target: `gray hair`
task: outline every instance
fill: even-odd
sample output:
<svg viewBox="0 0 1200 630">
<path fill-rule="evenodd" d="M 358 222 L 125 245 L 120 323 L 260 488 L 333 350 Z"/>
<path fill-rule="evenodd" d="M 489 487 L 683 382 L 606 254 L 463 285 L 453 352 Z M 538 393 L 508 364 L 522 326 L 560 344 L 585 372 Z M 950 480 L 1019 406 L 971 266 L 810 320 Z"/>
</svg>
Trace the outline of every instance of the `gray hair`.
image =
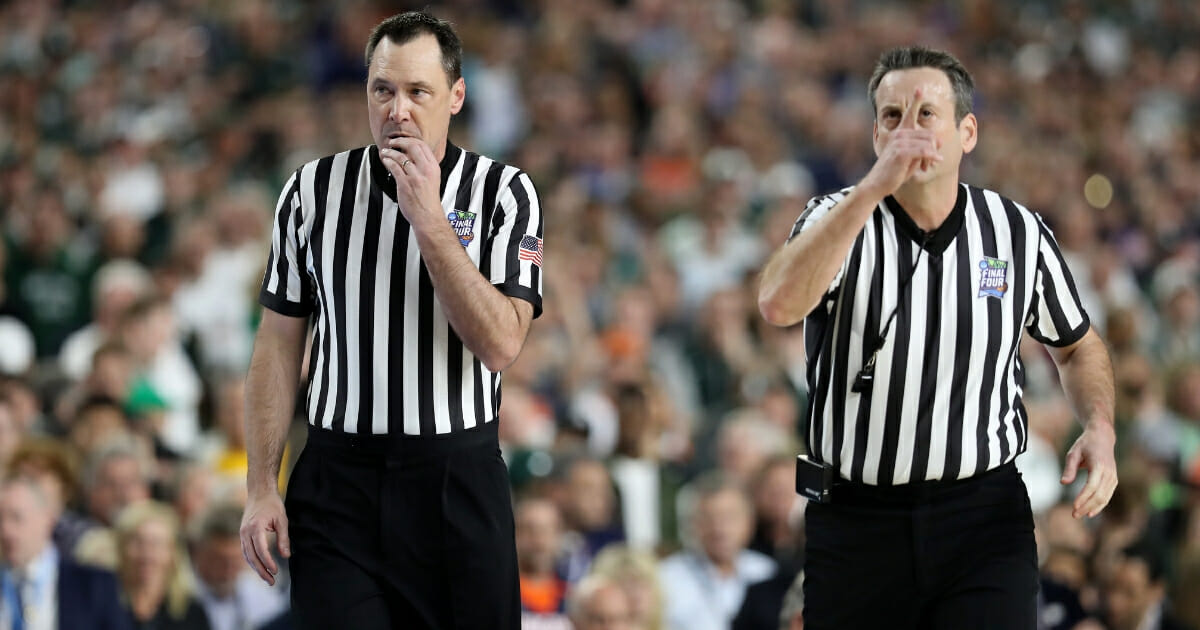
<svg viewBox="0 0 1200 630">
<path fill-rule="evenodd" d="M 109 440 L 90 457 L 85 468 L 84 483 L 87 490 L 91 490 L 95 487 L 100 471 L 109 461 L 121 459 L 134 459 L 138 464 L 140 474 L 143 480 L 149 481 L 152 476 L 152 466 L 144 449 L 129 435 L 115 437 Z"/>
</svg>

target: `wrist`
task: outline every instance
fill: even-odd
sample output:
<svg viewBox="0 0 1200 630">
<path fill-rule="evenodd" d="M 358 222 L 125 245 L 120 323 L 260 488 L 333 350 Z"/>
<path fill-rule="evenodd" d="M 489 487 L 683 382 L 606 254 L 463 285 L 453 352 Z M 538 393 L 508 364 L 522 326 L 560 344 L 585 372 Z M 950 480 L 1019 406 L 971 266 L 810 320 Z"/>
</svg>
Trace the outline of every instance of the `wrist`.
<svg viewBox="0 0 1200 630">
<path fill-rule="evenodd" d="M 279 490 L 277 481 L 273 478 L 264 480 L 260 480 L 248 478 L 247 483 L 247 488 L 248 498 L 252 499 L 271 496 L 279 496 Z"/>
<path fill-rule="evenodd" d="M 1115 438 L 1115 428 L 1113 420 L 1107 417 L 1094 416 L 1084 422 L 1084 431 L 1100 433 Z"/>
<path fill-rule="evenodd" d="M 884 199 L 892 193 L 884 187 L 872 181 L 868 176 L 860 181 L 856 186 L 854 191 L 862 202 L 873 210 Z"/>
</svg>

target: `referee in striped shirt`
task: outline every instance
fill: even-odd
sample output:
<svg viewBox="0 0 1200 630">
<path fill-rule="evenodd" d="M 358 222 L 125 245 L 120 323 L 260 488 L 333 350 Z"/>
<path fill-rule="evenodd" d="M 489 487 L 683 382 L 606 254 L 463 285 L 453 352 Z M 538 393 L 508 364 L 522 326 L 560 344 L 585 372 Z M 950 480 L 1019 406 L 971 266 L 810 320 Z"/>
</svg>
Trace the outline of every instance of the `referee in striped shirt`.
<svg viewBox="0 0 1200 630">
<path fill-rule="evenodd" d="M 1087 482 L 1073 503 L 1075 517 L 1094 516 L 1107 504 L 1115 487 L 1112 369 L 1106 348 L 1091 326 L 1052 234 L 1038 215 L 999 194 L 959 182 L 959 162 L 977 144 L 979 125 L 971 112 L 973 80 L 958 60 L 945 52 L 907 47 L 883 53 L 869 83 L 877 161 L 856 187 L 813 199 L 796 223 L 790 239 L 767 263 L 760 284 L 760 309 L 767 321 L 780 326 L 804 321 L 811 397 L 806 424 L 809 455 L 798 461 L 798 487 L 820 500 L 808 503 L 804 627 L 815 628 L 1034 628 L 1038 582 L 1032 517 L 1026 490 L 1013 461 L 1026 447 L 1029 427 L 1021 396 L 1025 376 L 1018 350 L 1025 333 L 1050 348 L 1067 395 L 1085 430 L 1068 453 L 1062 483 L 1072 483 L 1079 468 L 1088 469 Z M 813 469 L 829 475 L 829 484 L 805 482 Z"/>
<path fill-rule="evenodd" d="M 243 555 L 264 580 L 273 585 L 278 571 L 269 534 L 274 533 L 279 554 L 290 559 L 293 612 L 301 628 L 518 628 L 520 612 L 511 497 L 496 432 L 502 369 L 515 360 L 541 307 L 542 222 L 539 204 L 529 176 L 517 169 L 452 145 L 447 138 L 449 122 L 464 103 L 461 42 L 449 23 L 412 11 L 389 18 L 374 28 L 366 48 L 368 119 L 375 144 L 316 160 L 300 167 L 285 185 L 276 209 L 272 244 L 260 297 L 265 308 L 247 379 L 248 500 L 241 531 Z M 280 500 L 276 481 L 311 322 L 308 388 L 302 400 L 308 419 L 308 440 L 290 478 L 286 503 Z"/>
</svg>

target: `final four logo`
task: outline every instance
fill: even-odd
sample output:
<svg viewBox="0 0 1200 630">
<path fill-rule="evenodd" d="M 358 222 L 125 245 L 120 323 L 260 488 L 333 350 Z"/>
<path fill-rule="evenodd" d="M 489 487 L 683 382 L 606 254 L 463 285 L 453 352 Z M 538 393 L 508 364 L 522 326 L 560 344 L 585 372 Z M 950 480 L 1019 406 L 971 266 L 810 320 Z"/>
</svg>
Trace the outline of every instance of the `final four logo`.
<svg viewBox="0 0 1200 630">
<path fill-rule="evenodd" d="M 474 237 L 473 228 L 477 214 L 468 211 L 460 210 L 456 210 L 447 214 L 447 218 L 459 239 L 461 244 L 465 247 L 469 246 Z"/>
<path fill-rule="evenodd" d="M 987 257 L 979 262 L 979 267 L 981 271 L 979 290 L 977 297 L 985 297 L 1003 298 L 1008 289 L 1007 278 L 1008 261 Z"/>
</svg>

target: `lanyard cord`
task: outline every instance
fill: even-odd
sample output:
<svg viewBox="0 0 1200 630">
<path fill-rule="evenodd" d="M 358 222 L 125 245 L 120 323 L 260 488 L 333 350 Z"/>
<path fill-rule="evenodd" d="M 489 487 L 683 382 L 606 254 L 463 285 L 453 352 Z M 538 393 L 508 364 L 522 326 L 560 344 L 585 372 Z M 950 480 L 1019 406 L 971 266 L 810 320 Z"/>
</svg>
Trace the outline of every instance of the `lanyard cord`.
<svg viewBox="0 0 1200 630">
<path fill-rule="evenodd" d="M 915 274 L 922 255 L 936 230 L 926 233 L 919 247 L 917 256 L 909 273 L 900 285 L 897 295 L 897 302 L 888 317 L 882 330 L 876 340 L 866 363 L 856 377 L 852 391 L 860 393 L 869 390 L 873 380 L 873 374 L 877 356 L 885 342 L 893 321 L 903 304 L 904 293 Z"/>
</svg>

